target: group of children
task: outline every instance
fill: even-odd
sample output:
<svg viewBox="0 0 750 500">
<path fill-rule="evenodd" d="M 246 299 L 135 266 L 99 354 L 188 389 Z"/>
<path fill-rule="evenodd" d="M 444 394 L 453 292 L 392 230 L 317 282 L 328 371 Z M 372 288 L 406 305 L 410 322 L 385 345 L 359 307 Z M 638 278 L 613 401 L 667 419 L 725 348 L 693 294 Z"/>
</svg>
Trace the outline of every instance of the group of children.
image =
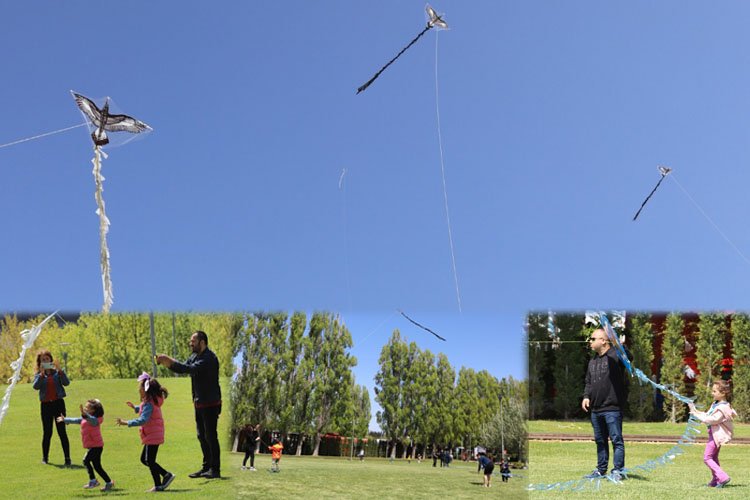
<svg viewBox="0 0 750 500">
<path fill-rule="evenodd" d="M 176 477 L 159 465 L 156 460 L 159 446 L 164 443 L 164 422 L 160 408 L 169 392 L 145 372 L 138 378 L 139 383 L 140 405 L 134 405 L 130 400 L 126 403 L 138 416 L 132 420 L 116 419 L 117 425 L 132 427 L 138 427 L 143 447 L 140 462 L 149 468 L 155 485 L 148 492 L 164 491 Z M 89 477 L 88 483 L 83 486 L 86 490 L 101 486 L 95 475 L 95 470 L 105 483 L 100 491 L 111 491 L 114 487 L 114 482 L 101 465 L 103 442 L 101 429 L 104 413 L 103 407 L 99 399 L 89 399 L 84 406 L 80 404 L 81 418 L 67 418 L 62 415 L 57 417 L 57 422 L 68 424 L 80 424 L 83 447 L 87 450 L 84 461 Z"/>
</svg>

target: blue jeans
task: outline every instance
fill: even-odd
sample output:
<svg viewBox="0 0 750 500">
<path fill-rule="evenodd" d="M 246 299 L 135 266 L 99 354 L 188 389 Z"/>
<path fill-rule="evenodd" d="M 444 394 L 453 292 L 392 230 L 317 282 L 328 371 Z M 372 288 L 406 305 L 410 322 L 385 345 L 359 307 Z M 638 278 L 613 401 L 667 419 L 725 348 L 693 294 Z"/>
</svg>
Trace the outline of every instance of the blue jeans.
<svg viewBox="0 0 750 500">
<path fill-rule="evenodd" d="M 604 411 L 602 412 L 591 412 L 591 418 L 597 450 L 597 469 L 602 474 L 606 474 L 609 460 L 609 450 L 608 437 L 612 441 L 614 456 L 613 465 L 613 470 L 620 470 L 624 468 L 625 451 L 622 433 L 622 411 Z"/>
</svg>

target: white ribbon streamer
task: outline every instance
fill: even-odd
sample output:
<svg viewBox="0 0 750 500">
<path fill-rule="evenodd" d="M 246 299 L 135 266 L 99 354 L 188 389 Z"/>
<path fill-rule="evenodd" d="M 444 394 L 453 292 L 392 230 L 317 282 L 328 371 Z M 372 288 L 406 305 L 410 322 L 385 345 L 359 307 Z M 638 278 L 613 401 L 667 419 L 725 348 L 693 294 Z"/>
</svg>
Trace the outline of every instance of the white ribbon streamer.
<svg viewBox="0 0 750 500">
<path fill-rule="evenodd" d="M 99 217 L 100 243 L 100 263 L 102 279 L 104 301 L 102 309 L 104 314 L 108 314 L 113 303 L 113 295 L 111 278 L 110 273 L 110 256 L 106 238 L 109 230 L 110 222 L 106 215 L 105 205 L 103 198 L 103 183 L 105 179 L 101 173 L 102 158 L 108 158 L 107 154 L 101 150 L 100 146 L 95 146 L 94 151 L 94 157 L 92 160 L 94 167 L 92 172 L 95 179 L 96 189 L 95 196 L 97 207 L 96 213 Z"/>
</svg>

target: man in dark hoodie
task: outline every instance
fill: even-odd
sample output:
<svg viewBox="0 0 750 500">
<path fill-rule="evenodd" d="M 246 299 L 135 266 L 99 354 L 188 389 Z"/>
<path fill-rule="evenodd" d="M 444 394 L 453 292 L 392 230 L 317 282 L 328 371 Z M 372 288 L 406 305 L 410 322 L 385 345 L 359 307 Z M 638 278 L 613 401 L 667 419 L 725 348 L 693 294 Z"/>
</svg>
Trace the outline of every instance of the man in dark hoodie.
<svg viewBox="0 0 750 500">
<path fill-rule="evenodd" d="M 581 406 L 584 411 L 591 411 L 591 418 L 597 450 L 597 468 L 585 478 L 593 479 L 606 476 L 609 459 L 609 450 L 608 437 L 612 442 L 614 458 L 611 474 L 614 479 L 619 480 L 624 478 L 623 472 L 625 457 L 625 450 L 622 432 L 623 411 L 627 400 L 627 390 L 624 365 L 618 356 L 604 329 L 596 329 L 589 338 L 590 346 L 595 355 L 589 362 L 585 380 L 585 387 Z"/>
<path fill-rule="evenodd" d="M 217 432 L 217 425 L 222 405 L 219 381 L 219 362 L 217 356 L 207 347 L 208 339 L 206 333 L 201 331 L 197 331 L 192 334 L 189 343 L 193 352 L 185 362 L 181 363 L 166 355 L 160 354 L 155 358 L 158 363 L 177 373 L 190 373 L 198 439 L 203 453 L 203 461 L 201 470 L 190 474 L 190 478 L 220 478 L 220 450 Z"/>
</svg>

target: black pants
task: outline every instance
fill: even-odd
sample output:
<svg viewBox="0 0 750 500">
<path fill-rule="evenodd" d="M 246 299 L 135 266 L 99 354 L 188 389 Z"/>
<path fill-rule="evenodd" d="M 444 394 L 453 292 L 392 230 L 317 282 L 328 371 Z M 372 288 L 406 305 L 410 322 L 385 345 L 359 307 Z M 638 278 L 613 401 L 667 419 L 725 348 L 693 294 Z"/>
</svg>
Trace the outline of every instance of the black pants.
<svg viewBox="0 0 750 500">
<path fill-rule="evenodd" d="M 245 466 L 248 459 L 249 457 L 250 459 L 250 467 L 254 467 L 255 450 L 256 448 L 255 443 L 248 445 L 248 448 L 246 449 L 245 456 L 243 462 L 243 466 Z"/>
<path fill-rule="evenodd" d="M 48 461 L 50 445 L 54 425 L 56 427 L 58 435 L 60 439 L 64 455 L 66 461 L 70 461 L 70 449 L 69 442 L 66 431 L 66 426 L 64 422 L 56 423 L 55 418 L 61 415 L 66 416 L 66 409 L 64 399 L 59 399 L 54 401 L 45 403 L 41 403 L 41 418 L 43 426 L 43 438 L 42 442 L 43 460 Z"/>
<path fill-rule="evenodd" d="M 101 465 L 101 456 L 103 451 L 103 447 L 96 447 L 94 448 L 89 448 L 84 458 L 83 462 L 88 471 L 90 481 L 95 479 L 94 469 L 100 476 L 104 482 L 108 483 L 112 481 Z"/>
<path fill-rule="evenodd" d="M 163 478 L 168 472 L 159 465 L 156 461 L 159 445 L 144 445 L 140 459 L 141 463 L 149 468 L 156 487 L 161 486 Z"/>
<path fill-rule="evenodd" d="M 220 450 L 217 432 L 218 419 L 221 412 L 221 406 L 214 407 L 195 409 L 195 416 L 198 440 L 199 440 L 203 455 L 202 470 L 212 470 L 215 474 L 220 474 Z"/>
</svg>

